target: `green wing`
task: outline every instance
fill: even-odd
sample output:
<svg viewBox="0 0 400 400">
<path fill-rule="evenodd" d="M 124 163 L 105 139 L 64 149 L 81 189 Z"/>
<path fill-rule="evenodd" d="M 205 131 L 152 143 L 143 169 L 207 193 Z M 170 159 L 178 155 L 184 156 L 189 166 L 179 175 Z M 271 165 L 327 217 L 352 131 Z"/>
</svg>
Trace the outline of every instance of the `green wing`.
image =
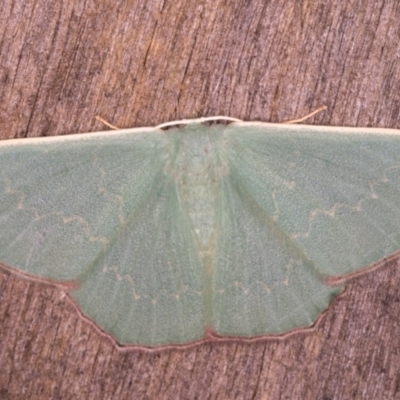
<svg viewBox="0 0 400 400">
<path fill-rule="evenodd" d="M 166 140 L 164 135 L 155 130 L 141 133 L 115 133 L 108 135 L 86 135 L 46 140 L 22 140 L 6 142 L 0 146 L 0 260 L 31 274 L 61 281 L 78 281 L 79 287 L 71 292 L 83 311 L 120 342 L 150 345 L 185 342 L 201 338 L 204 331 L 203 292 L 204 276 L 190 232 L 189 222 L 185 213 L 181 212 L 174 184 L 163 172 Z"/>
<path fill-rule="evenodd" d="M 31 274 L 61 281 L 75 281 L 79 287 L 70 292 L 85 313 L 120 342 L 147 345 L 183 343 L 202 338 L 205 328 L 211 328 L 219 334 L 237 336 L 278 333 L 311 324 L 339 290 L 326 284 L 326 278 L 356 271 L 396 252 L 400 247 L 400 135 L 396 132 L 353 129 L 257 124 L 236 124 L 226 127 L 208 128 L 194 125 L 183 130 L 164 134 L 152 129 L 51 139 L 7 141 L 0 145 L 0 260 Z"/>
<path fill-rule="evenodd" d="M 339 289 L 330 287 L 324 283 L 325 278 L 349 273 L 370 265 L 399 250 L 400 246 L 400 135 L 387 130 L 375 132 L 371 130 L 296 126 L 243 124 L 229 126 L 225 131 L 229 173 L 223 181 L 218 226 L 218 236 L 214 275 L 214 326 L 217 334 L 248 335 L 285 332 L 296 327 L 309 325 L 328 304 L 331 298 Z"/>
</svg>

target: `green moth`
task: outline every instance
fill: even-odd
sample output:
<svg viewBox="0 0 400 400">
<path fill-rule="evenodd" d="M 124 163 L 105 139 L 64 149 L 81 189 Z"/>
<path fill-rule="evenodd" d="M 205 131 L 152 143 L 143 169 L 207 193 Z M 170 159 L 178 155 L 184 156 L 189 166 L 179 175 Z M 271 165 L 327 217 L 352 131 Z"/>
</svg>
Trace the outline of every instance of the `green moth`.
<svg viewBox="0 0 400 400">
<path fill-rule="evenodd" d="M 85 315 L 121 344 L 147 346 L 184 344 L 214 336 L 248 337 L 281 333 L 311 325 L 342 288 L 329 284 L 341 276 L 357 271 L 392 255 L 400 249 L 400 131 L 370 128 L 350 128 L 273 124 L 236 121 L 228 125 L 203 126 L 203 119 L 184 121 L 184 128 L 142 128 L 47 138 L 9 140 L 0 142 L 0 260 L 5 264 L 32 275 L 67 283 L 70 294 Z"/>
</svg>

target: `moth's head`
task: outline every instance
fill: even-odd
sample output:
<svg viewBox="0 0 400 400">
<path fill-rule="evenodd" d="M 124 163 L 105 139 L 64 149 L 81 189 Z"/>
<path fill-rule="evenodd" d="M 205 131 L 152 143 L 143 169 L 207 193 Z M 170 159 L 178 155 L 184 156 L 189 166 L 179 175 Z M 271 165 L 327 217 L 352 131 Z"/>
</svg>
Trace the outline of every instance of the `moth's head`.
<svg viewBox="0 0 400 400">
<path fill-rule="evenodd" d="M 175 176 L 189 175 L 192 174 L 199 177 L 203 174 L 209 175 L 219 171 L 225 168 L 224 155 L 224 140 L 223 133 L 225 125 L 220 124 L 209 126 L 205 126 L 199 123 L 188 124 L 180 128 L 169 129 L 166 134 L 170 135 L 174 139 L 169 141 L 168 162 L 168 170 Z"/>
</svg>

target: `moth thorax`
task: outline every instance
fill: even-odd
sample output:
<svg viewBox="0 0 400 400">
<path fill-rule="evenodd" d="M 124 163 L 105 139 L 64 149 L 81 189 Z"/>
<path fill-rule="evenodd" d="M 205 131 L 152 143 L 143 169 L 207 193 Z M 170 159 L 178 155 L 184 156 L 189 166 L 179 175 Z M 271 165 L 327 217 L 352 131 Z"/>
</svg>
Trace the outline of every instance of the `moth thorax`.
<svg viewBox="0 0 400 400">
<path fill-rule="evenodd" d="M 207 137 L 201 137 L 186 143 L 185 153 L 183 154 L 181 168 L 181 180 L 178 185 L 182 203 L 186 210 L 190 218 L 192 225 L 192 231 L 197 240 L 198 244 L 203 248 L 208 246 L 216 225 L 216 204 L 218 196 L 220 184 L 220 179 L 217 175 L 220 168 L 216 151 L 215 144 Z"/>
</svg>

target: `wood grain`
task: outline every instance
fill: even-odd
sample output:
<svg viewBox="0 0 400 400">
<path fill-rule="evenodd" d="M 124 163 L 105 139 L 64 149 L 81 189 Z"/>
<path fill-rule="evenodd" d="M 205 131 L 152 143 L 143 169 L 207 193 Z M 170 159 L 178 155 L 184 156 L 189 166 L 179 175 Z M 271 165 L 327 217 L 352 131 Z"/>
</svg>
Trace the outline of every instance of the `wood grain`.
<svg viewBox="0 0 400 400">
<path fill-rule="evenodd" d="M 169 1 L 105 0 L 101 2 L 71 0 L 67 2 L 2 0 L 0 7 L 0 138 L 53 135 L 104 130 L 104 126 L 93 117 L 99 114 L 119 127 L 152 126 L 169 120 L 216 115 L 228 115 L 246 120 L 281 121 L 301 116 L 325 103 L 329 109 L 308 122 L 322 125 L 400 127 L 400 6 L 398 2 L 376 0 L 336 2 L 283 0 L 279 1 Z M 400 260 L 394 260 L 377 270 L 354 279 L 343 296 L 336 299 L 314 329 L 285 338 L 248 343 L 206 343 L 189 348 L 151 351 L 136 350 L 121 352 L 78 313 L 66 296 L 57 288 L 44 283 L 27 281 L 7 272 L 0 273 L 0 399 L 65 399 L 343 399 L 392 399 L 400 397 Z"/>
</svg>

